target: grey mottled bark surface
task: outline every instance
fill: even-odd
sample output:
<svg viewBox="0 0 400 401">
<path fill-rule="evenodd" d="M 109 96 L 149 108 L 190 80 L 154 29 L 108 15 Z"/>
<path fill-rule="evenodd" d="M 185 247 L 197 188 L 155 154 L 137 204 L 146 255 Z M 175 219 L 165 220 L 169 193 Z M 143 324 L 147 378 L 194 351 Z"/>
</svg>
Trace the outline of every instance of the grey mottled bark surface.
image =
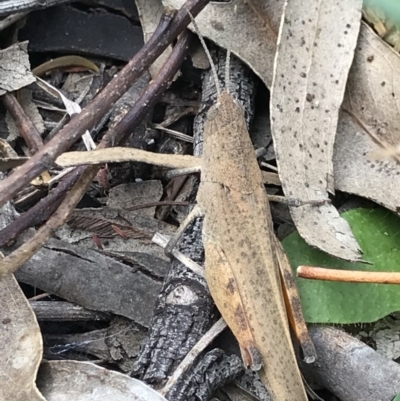
<svg viewBox="0 0 400 401">
<path fill-rule="evenodd" d="M 343 401 L 373 400 L 378 401 L 391 401 L 400 390 L 400 365 L 382 356 L 368 346 L 343 331 L 330 327 L 310 327 L 310 334 L 316 348 L 318 359 L 313 365 L 302 364 L 302 369 L 307 377 L 311 377 L 323 386 L 328 389 Z"/>
</svg>

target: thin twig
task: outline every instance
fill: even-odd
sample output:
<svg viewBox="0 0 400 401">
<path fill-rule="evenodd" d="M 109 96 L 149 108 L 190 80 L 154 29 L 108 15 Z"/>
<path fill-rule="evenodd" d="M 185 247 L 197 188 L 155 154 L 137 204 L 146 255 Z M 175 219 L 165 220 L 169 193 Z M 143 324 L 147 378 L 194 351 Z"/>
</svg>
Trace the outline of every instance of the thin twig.
<svg viewBox="0 0 400 401">
<path fill-rule="evenodd" d="M 84 166 L 79 166 L 73 170 L 73 172 L 63 179 L 58 186 L 54 189 L 46 196 L 24 213 L 17 219 L 1 230 L 0 231 L 0 248 L 6 245 L 10 241 L 15 239 L 25 230 L 36 225 L 40 224 L 51 216 L 60 204 L 65 195 L 72 187 L 80 176 L 84 171 L 86 167 Z"/>
<path fill-rule="evenodd" d="M 363 283 L 388 284 L 400 284 L 400 272 L 378 272 L 364 271 L 344 270 L 307 266 L 299 266 L 297 269 L 297 276 L 302 278 L 315 280 L 332 281 L 344 282 Z"/>
<path fill-rule="evenodd" d="M 199 265 L 182 253 L 175 248 L 175 249 L 172 250 L 172 255 L 183 264 L 188 268 L 191 270 L 196 274 L 204 278 L 204 268 Z M 163 235 L 159 233 L 157 233 L 153 236 L 152 241 L 163 248 L 165 248 L 168 243 L 169 238 L 167 238 Z"/>
<path fill-rule="evenodd" d="M 40 134 L 35 126 L 31 120 L 25 112 L 16 98 L 13 93 L 5 93 L 2 97 L 3 103 L 12 117 L 21 135 L 24 139 L 28 147 L 31 154 L 35 154 L 43 145 L 43 140 Z"/>
<path fill-rule="evenodd" d="M 98 166 L 91 166 L 86 168 L 86 169 L 70 191 L 57 210 L 43 226 L 37 231 L 35 235 L 19 247 L 19 248 L 3 259 L 0 268 L 0 277 L 6 274 L 15 272 L 19 267 L 30 259 L 53 235 L 56 229 L 63 225 L 71 212 L 76 206 L 86 191 L 88 187 L 96 175 L 98 170 Z"/>
<path fill-rule="evenodd" d="M 155 129 L 161 130 L 167 133 L 171 136 L 186 142 L 193 143 L 193 137 L 190 136 L 186 134 L 184 134 L 175 130 L 174 130 L 167 128 L 160 124 L 152 124 L 152 127 Z"/>
<path fill-rule="evenodd" d="M 198 355 L 220 334 L 227 326 L 224 320 L 221 317 L 210 329 L 194 346 L 191 350 L 182 361 L 176 369 L 174 373 L 160 392 L 165 396 L 183 373 L 191 366 Z"/>
</svg>

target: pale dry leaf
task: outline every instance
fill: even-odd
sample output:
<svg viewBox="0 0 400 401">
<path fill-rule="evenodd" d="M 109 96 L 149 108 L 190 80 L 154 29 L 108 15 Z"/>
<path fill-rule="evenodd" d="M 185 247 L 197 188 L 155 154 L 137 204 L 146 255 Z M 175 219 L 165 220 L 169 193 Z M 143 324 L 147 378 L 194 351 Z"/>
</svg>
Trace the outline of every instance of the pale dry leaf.
<svg viewBox="0 0 400 401">
<path fill-rule="evenodd" d="M 202 35 L 210 39 L 222 47 L 230 49 L 232 53 L 236 55 L 247 63 L 260 78 L 269 86 L 272 81 L 273 61 L 281 12 L 283 7 L 283 1 L 251 0 L 252 1 L 234 0 L 228 2 L 210 2 L 196 18 L 196 22 Z M 178 9 L 184 4 L 185 0 L 162 0 L 164 5 L 170 7 Z M 188 27 L 193 30 L 192 24 Z"/>
<path fill-rule="evenodd" d="M 18 43 L 0 51 L 1 66 L 0 71 L 0 96 L 5 94 L 7 92 L 13 92 L 34 82 L 35 82 L 35 78 L 30 70 L 30 65 L 27 51 L 28 41 L 24 42 Z"/>
<path fill-rule="evenodd" d="M 397 162 L 391 158 L 380 160 L 374 160 L 367 156 L 373 151 L 377 149 L 377 145 L 366 131 L 361 128 L 347 112 L 341 111 L 340 116 L 334 154 L 335 188 L 341 191 L 350 193 L 365 197 L 396 212 L 400 206 L 400 188 L 399 184 L 400 168 Z"/>
<path fill-rule="evenodd" d="M 43 363 L 40 370 L 38 380 L 38 385 L 45 397 L 47 401 L 104 401 L 108 400 L 117 401 L 167 401 L 164 397 L 143 382 L 120 373 L 102 368 L 88 362 L 66 361 L 54 361 Z"/>
<path fill-rule="evenodd" d="M 354 61 L 348 77 L 348 86 L 343 108 L 353 115 L 363 126 L 374 140 L 384 146 L 400 145 L 400 119 L 398 118 L 400 110 L 399 104 L 400 90 L 400 56 L 388 45 L 381 40 L 369 26 L 362 24 L 359 37 Z"/>
<path fill-rule="evenodd" d="M 68 152 L 61 155 L 56 159 L 56 164 L 65 167 L 86 164 L 97 164 L 113 162 L 133 161 L 146 163 L 164 167 L 177 168 L 200 168 L 201 159 L 196 157 L 185 155 L 174 155 L 153 153 L 133 148 L 113 147 L 115 148 L 100 149 L 88 152 Z"/>
<path fill-rule="evenodd" d="M 162 4 L 161 0 L 135 0 L 136 6 L 138 10 L 139 17 L 143 31 L 143 35 L 145 43 L 150 39 L 158 25 L 161 17 L 165 10 Z M 154 78 L 156 76 L 171 53 L 171 46 L 169 46 L 157 59 L 149 68 L 150 75 Z"/>
<path fill-rule="evenodd" d="M 82 109 L 79 104 L 73 101 L 68 99 L 63 93 L 46 81 L 40 78 L 41 77 L 36 77 L 38 86 L 52 95 L 56 97 L 61 99 L 66 109 L 67 114 L 70 116 L 80 113 Z M 96 148 L 96 146 L 88 130 L 86 130 L 82 137 L 84 143 L 87 150 L 92 150 Z"/>
<path fill-rule="evenodd" d="M 19 285 L 13 275 L 6 275 L 0 279 L 0 396 L 1 401 L 46 401 L 38 390 L 35 383 L 38 368 L 42 357 L 43 347 L 41 333 L 35 316 L 28 302 Z"/>
<path fill-rule="evenodd" d="M 307 0 L 288 1 L 282 21 L 274 70 L 274 77 L 271 92 L 271 124 L 276 156 L 283 190 L 286 196 L 307 201 L 325 199 L 334 191 L 333 165 L 332 158 L 340 105 L 343 99 L 348 73 L 352 62 L 360 24 L 362 0 L 339 0 L 334 2 L 322 0 L 311 5 Z M 347 222 L 341 217 L 333 205 L 327 203 L 320 205 L 307 205 L 291 208 L 291 215 L 299 232 L 308 243 L 334 256 L 350 260 L 358 260 L 360 255 L 358 245 Z"/>
</svg>

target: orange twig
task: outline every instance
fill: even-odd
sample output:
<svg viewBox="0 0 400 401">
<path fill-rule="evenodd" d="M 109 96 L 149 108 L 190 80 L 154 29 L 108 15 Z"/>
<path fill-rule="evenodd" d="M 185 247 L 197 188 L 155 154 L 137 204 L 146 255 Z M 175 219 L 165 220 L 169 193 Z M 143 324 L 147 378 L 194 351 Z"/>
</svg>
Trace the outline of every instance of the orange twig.
<svg viewBox="0 0 400 401">
<path fill-rule="evenodd" d="M 297 269 L 297 276 L 303 278 L 317 280 L 331 281 L 346 282 L 365 283 L 388 284 L 400 284 L 400 272 L 382 272 L 360 271 L 356 271 L 342 270 L 318 267 L 306 266 L 299 266 Z"/>
</svg>

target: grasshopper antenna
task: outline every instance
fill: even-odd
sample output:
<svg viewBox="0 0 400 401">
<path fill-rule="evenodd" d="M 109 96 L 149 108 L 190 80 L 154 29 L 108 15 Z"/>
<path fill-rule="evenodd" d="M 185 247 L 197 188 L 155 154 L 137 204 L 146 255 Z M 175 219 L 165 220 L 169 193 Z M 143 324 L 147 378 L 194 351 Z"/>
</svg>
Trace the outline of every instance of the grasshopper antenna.
<svg viewBox="0 0 400 401">
<path fill-rule="evenodd" d="M 214 77 L 216 88 L 218 98 L 221 94 L 221 90 L 215 65 L 212 59 L 211 55 L 203 37 L 193 16 L 189 11 L 188 13 L 190 17 L 194 28 L 196 32 L 203 47 L 207 57 L 210 63 L 211 69 Z"/>
<path fill-rule="evenodd" d="M 227 93 L 230 93 L 230 89 L 229 91 L 230 85 L 230 51 L 231 50 L 227 49 L 226 59 L 225 68 L 225 88 Z"/>
</svg>

